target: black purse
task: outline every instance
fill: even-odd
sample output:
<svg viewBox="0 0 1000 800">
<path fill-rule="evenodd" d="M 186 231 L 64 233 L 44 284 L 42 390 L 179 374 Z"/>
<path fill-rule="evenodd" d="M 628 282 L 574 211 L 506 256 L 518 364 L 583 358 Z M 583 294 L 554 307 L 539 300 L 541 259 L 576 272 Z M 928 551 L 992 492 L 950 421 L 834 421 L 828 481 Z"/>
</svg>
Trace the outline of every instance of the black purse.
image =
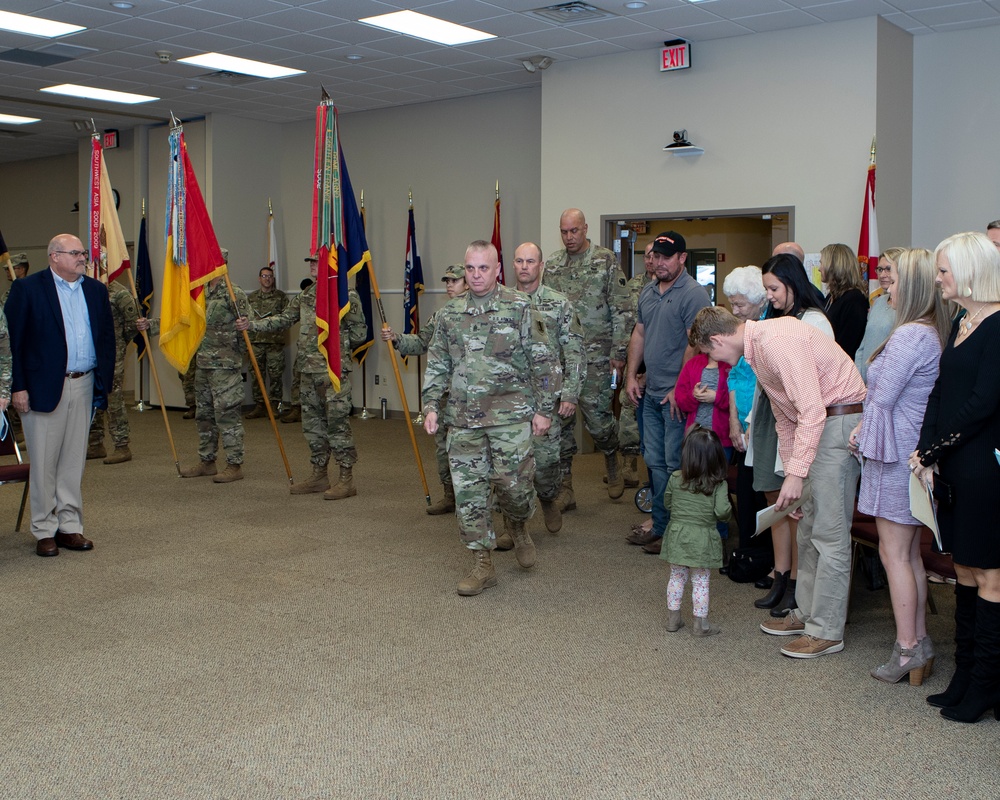
<svg viewBox="0 0 1000 800">
<path fill-rule="evenodd" d="M 735 582 L 740 583 L 754 582 L 766 576 L 774 567 L 773 551 L 769 548 L 751 547 L 745 547 L 734 550 L 730 559 L 728 577 Z"/>
</svg>

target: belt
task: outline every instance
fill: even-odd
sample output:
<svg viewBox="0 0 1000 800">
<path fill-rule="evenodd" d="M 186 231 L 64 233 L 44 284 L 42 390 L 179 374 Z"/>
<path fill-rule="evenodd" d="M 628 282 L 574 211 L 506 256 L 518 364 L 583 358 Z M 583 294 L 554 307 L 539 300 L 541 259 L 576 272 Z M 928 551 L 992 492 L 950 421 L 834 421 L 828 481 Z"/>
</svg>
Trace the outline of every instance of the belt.
<svg viewBox="0 0 1000 800">
<path fill-rule="evenodd" d="M 854 404 L 842 404 L 826 407 L 826 416 L 836 416 L 845 415 L 863 412 L 863 405 L 859 402 Z"/>
<path fill-rule="evenodd" d="M 89 374 L 94 371 L 93 369 L 85 371 L 69 372 L 66 373 L 66 378 L 73 379 L 80 378 Z"/>
</svg>

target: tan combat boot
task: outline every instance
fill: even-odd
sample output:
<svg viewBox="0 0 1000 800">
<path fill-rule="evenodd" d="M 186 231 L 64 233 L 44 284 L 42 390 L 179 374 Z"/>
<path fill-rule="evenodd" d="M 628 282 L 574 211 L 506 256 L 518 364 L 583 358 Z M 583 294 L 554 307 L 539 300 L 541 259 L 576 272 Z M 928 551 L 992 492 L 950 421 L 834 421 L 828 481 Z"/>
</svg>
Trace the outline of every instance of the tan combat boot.
<svg viewBox="0 0 1000 800">
<path fill-rule="evenodd" d="M 88 448 L 87 454 L 86 456 L 87 460 L 96 459 L 102 459 L 106 457 L 107 453 L 103 442 L 98 442 L 96 443 L 91 443 Z"/>
<path fill-rule="evenodd" d="M 639 484 L 639 479 L 638 456 L 634 455 L 626 455 L 624 458 L 624 466 L 623 475 L 625 488 L 636 488 Z"/>
<path fill-rule="evenodd" d="M 301 406 L 295 405 L 290 408 L 288 412 L 283 415 L 280 420 L 283 423 L 295 423 L 301 421 Z"/>
<path fill-rule="evenodd" d="M 552 533 L 558 533 L 562 525 L 562 514 L 558 502 L 554 499 L 548 500 L 540 499 L 545 524 L 548 531 Z"/>
<path fill-rule="evenodd" d="M 536 562 L 536 548 L 530 536 L 526 530 L 524 521 L 510 520 L 509 525 L 514 544 L 515 557 L 521 567 L 526 568 L 532 567 Z"/>
<path fill-rule="evenodd" d="M 261 403 L 257 403 L 251 411 L 244 415 L 244 419 L 255 419 L 267 416 L 266 407 Z"/>
<path fill-rule="evenodd" d="M 460 596 L 472 596 L 477 595 L 487 588 L 495 586 L 497 582 L 495 571 L 491 559 L 491 552 L 487 550 L 474 550 L 473 554 L 475 560 L 473 570 L 458 585 L 457 591 Z"/>
<path fill-rule="evenodd" d="M 203 461 L 199 462 L 198 466 L 182 470 L 180 474 L 182 478 L 189 478 L 205 476 L 213 476 L 217 474 L 216 463 L 214 459 L 210 461 Z"/>
<path fill-rule="evenodd" d="M 324 492 L 324 499 L 331 500 L 336 500 L 358 495 L 353 482 L 352 468 L 341 466 L 337 483 L 332 486 Z"/>
<path fill-rule="evenodd" d="M 505 514 L 502 516 L 504 532 L 496 535 L 495 540 L 494 549 L 501 551 L 508 551 L 514 548 L 515 544 L 510 532 L 512 523 Z"/>
<path fill-rule="evenodd" d="M 571 473 L 566 473 L 563 477 L 562 487 L 556 499 L 556 503 L 559 507 L 561 512 L 563 512 L 576 509 L 576 505 Z"/>
<path fill-rule="evenodd" d="M 181 418 L 186 419 L 194 419 L 196 416 L 196 406 L 189 406 Z"/>
<path fill-rule="evenodd" d="M 227 464 L 225 470 L 213 477 L 213 482 L 218 483 L 226 483 L 238 481 L 244 478 L 240 464 Z"/>
<path fill-rule="evenodd" d="M 132 460 L 132 455 L 127 444 L 123 446 L 116 447 L 114 452 L 108 457 L 104 459 L 103 464 L 114 464 L 123 463 Z"/>
<path fill-rule="evenodd" d="M 454 512 L 456 508 L 453 484 L 449 482 L 443 485 L 444 491 L 444 495 L 443 499 L 424 509 L 428 515 L 441 515 Z"/>
<path fill-rule="evenodd" d="M 323 492 L 330 488 L 327 464 L 317 465 L 312 465 L 312 474 L 307 480 L 293 484 L 290 489 L 290 494 L 294 495 Z"/>
<path fill-rule="evenodd" d="M 617 451 L 605 454 L 608 483 L 608 494 L 611 499 L 618 499 L 622 497 L 624 490 L 624 479 L 622 471 L 622 462 L 621 457 Z"/>
</svg>

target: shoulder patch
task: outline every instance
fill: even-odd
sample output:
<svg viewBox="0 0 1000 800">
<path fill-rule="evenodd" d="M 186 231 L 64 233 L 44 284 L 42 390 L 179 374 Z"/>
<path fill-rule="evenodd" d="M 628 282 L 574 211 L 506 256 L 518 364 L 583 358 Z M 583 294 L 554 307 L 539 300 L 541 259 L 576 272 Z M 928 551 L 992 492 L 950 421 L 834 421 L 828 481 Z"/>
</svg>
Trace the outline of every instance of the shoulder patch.
<svg viewBox="0 0 1000 800">
<path fill-rule="evenodd" d="M 618 282 L 619 286 L 624 287 L 626 286 L 627 282 L 624 276 L 623 275 L 618 278 Z"/>
</svg>

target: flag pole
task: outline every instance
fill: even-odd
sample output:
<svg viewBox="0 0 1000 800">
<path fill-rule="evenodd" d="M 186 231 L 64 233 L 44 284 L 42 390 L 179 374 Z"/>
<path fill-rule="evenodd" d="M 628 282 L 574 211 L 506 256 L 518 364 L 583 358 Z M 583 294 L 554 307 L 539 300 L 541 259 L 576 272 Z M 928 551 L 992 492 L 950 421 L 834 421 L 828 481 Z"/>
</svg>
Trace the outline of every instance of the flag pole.
<svg viewBox="0 0 1000 800">
<path fill-rule="evenodd" d="M 395 379 L 402 403 L 404 417 L 414 452 L 425 496 L 426 505 L 431 506 L 431 501 L 428 485 L 416 439 L 411 422 L 410 413 L 404 390 L 395 352 L 391 341 L 386 341 L 387 348 L 389 353 Z M 372 263 L 368 261 L 367 266 L 379 315 L 382 321 L 382 330 L 389 328 L 386 318 L 377 281 Z"/>
<path fill-rule="evenodd" d="M 175 444 L 170 426 L 162 391 L 147 330 L 142 330 L 141 332 L 148 357 L 151 371 L 160 400 L 160 406 L 170 446 L 178 476 L 181 477 L 181 470 Z M 127 270 L 130 291 L 138 309 L 139 303 L 136 286 L 131 269 Z"/>
<path fill-rule="evenodd" d="M 371 418 L 367 405 L 367 359 L 363 359 L 362 364 L 362 409 L 358 419 L 367 420 Z M 364 189 L 362 188 L 360 194 L 360 208 L 363 216 L 364 204 Z"/>
<path fill-rule="evenodd" d="M 279 449 L 289 483 L 293 484 L 293 478 L 286 452 L 277 426 L 275 417 L 268 394 L 268 390 L 265 384 L 247 331 L 242 331 L 243 337 L 258 384 L 261 390 L 264 402 Z M 240 316 L 238 305 L 230 278 L 227 269 L 223 274 L 229 296 L 233 305 L 236 316 Z"/>
<path fill-rule="evenodd" d="M 139 395 L 134 410 L 141 413 L 145 411 L 146 407 L 144 403 L 144 369 L 140 358 L 137 362 L 139 369 Z M 136 300 L 138 310 L 141 305 L 138 299 L 137 292 L 134 285 L 134 279 L 131 274 L 131 270 L 129 270 L 133 295 Z M 142 197 L 141 212 L 142 219 L 145 219 L 146 207 L 145 209 L 146 198 Z M 146 342 L 146 352 L 152 359 L 152 352 L 148 349 L 150 343 Z M 138 261 L 138 254 L 136 258 Z"/>
</svg>

